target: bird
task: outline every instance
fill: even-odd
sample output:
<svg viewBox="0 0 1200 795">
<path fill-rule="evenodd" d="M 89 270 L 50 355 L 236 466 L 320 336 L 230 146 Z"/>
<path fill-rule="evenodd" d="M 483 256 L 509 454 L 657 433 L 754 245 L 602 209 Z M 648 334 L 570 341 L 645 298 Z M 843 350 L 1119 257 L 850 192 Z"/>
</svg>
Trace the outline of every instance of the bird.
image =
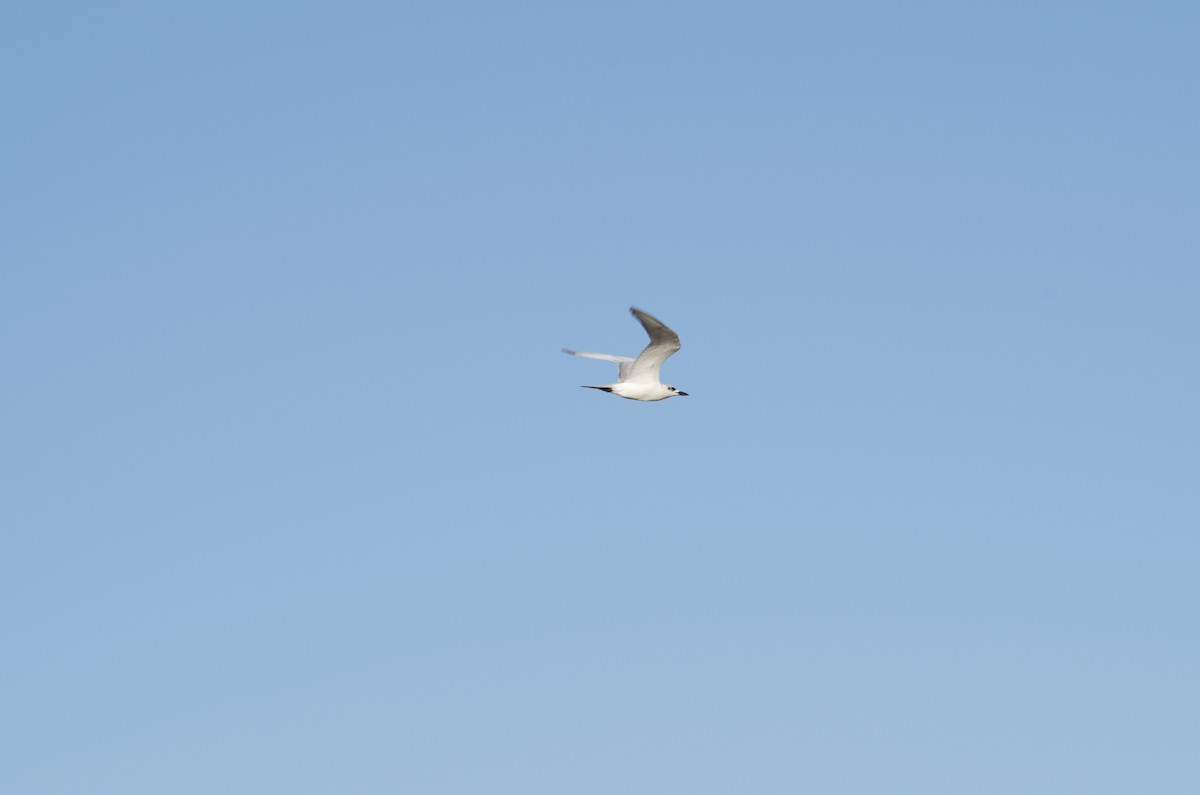
<svg viewBox="0 0 1200 795">
<path fill-rule="evenodd" d="M 663 363 L 681 347 L 678 334 L 649 313 L 632 306 L 629 311 L 641 324 L 650 338 L 650 343 L 635 359 L 623 356 L 579 351 L 564 348 L 563 352 L 574 356 L 616 362 L 619 368 L 618 382 L 600 386 L 583 385 L 583 388 L 597 389 L 628 399 L 649 402 L 689 394 L 660 381 L 660 370 Z"/>
</svg>

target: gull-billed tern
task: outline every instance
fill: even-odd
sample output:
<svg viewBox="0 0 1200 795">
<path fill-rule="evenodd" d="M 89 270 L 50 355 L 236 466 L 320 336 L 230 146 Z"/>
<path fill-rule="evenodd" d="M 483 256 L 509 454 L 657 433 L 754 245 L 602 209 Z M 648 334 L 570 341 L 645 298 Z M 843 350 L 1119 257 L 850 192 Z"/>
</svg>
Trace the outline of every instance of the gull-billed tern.
<svg viewBox="0 0 1200 795">
<path fill-rule="evenodd" d="M 663 363 L 681 347 L 678 335 L 656 318 L 641 310 L 631 307 L 630 311 L 645 329 L 652 342 L 635 359 L 622 356 L 563 349 L 565 353 L 582 357 L 617 362 L 619 369 L 619 382 L 607 385 L 583 387 L 602 390 L 629 399 L 643 401 L 655 401 L 689 394 L 660 382 L 660 370 Z"/>
</svg>

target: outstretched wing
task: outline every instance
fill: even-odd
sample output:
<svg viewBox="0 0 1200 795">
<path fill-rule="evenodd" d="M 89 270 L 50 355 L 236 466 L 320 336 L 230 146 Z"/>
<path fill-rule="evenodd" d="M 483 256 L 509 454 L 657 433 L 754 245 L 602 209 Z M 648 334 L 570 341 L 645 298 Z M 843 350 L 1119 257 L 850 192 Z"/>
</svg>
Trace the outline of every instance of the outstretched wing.
<svg viewBox="0 0 1200 795">
<path fill-rule="evenodd" d="M 577 351 L 563 348 L 563 352 L 572 355 L 581 357 L 614 362 L 618 364 L 619 368 L 619 381 L 623 381 L 627 380 L 627 375 L 630 369 L 634 364 L 636 360 L 629 357 L 598 353 Z"/>
<path fill-rule="evenodd" d="M 681 347 L 678 335 L 672 330 L 656 318 L 641 310 L 631 307 L 631 312 L 643 326 L 652 341 L 631 364 L 627 374 L 623 365 L 620 380 L 639 383 L 654 384 L 660 383 L 660 370 L 663 363 Z"/>
</svg>

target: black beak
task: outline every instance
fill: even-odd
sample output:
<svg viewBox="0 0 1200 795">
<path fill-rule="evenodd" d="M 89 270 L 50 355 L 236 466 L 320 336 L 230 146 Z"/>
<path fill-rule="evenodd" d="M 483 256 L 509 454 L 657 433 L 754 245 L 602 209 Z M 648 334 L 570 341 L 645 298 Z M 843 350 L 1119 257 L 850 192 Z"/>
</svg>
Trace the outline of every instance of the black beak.
<svg viewBox="0 0 1200 795">
<path fill-rule="evenodd" d="M 678 392 L 676 394 L 680 396 L 688 396 L 688 393 L 680 391 L 676 391 Z"/>
</svg>

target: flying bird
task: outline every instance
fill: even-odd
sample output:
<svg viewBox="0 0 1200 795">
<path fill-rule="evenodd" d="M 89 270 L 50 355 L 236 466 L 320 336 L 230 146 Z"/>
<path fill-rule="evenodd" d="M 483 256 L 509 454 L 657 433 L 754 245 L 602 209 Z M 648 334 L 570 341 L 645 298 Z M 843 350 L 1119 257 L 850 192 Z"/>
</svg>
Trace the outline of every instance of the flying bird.
<svg viewBox="0 0 1200 795">
<path fill-rule="evenodd" d="M 624 398 L 642 401 L 656 401 L 677 396 L 687 396 L 687 392 L 679 391 L 676 387 L 660 383 L 660 370 L 663 363 L 681 347 L 679 337 L 675 332 L 653 316 L 639 309 L 631 307 L 630 312 L 639 321 L 650 337 L 650 343 L 636 358 L 563 349 L 565 353 L 586 358 L 617 362 L 619 369 L 618 383 L 600 386 L 583 386 L 615 394 Z"/>
</svg>

